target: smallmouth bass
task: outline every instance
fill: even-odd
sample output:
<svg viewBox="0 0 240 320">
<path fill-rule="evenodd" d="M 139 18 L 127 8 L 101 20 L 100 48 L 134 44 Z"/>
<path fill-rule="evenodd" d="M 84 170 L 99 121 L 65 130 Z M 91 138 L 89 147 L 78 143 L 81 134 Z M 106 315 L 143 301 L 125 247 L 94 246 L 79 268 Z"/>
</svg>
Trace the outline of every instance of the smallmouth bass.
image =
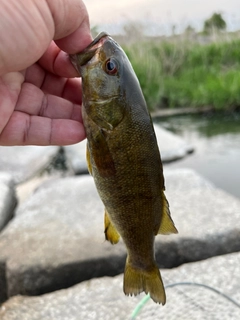
<svg viewBox="0 0 240 320">
<path fill-rule="evenodd" d="M 100 33 L 83 52 L 69 57 L 82 78 L 83 111 L 83 120 L 87 137 L 87 160 L 89 173 L 93 176 L 99 195 L 105 207 L 105 238 L 113 244 L 118 242 L 121 235 L 127 249 L 127 257 L 125 269 L 123 290 L 126 295 L 136 295 L 142 292 L 148 293 L 155 302 L 165 304 L 166 300 L 165 292 L 159 269 L 156 264 L 154 252 L 154 239 L 157 234 L 163 234 L 178 233 L 170 215 L 168 202 L 164 194 L 165 186 L 161 159 L 152 122 L 138 80 L 126 55 L 120 46 L 107 33 Z"/>
</svg>

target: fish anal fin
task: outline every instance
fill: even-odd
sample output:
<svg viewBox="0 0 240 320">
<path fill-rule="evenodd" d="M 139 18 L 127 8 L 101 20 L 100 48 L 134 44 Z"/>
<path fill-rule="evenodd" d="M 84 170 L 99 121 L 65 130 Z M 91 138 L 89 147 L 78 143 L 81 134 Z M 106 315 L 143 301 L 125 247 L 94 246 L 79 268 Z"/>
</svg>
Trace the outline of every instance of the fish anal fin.
<svg viewBox="0 0 240 320">
<path fill-rule="evenodd" d="M 92 175 L 92 169 L 90 157 L 89 146 L 87 142 L 86 151 L 86 158 L 88 170 L 90 175 Z"/>
<path fill-rule="evenodd" d="M 157 303 L 161 303 L 164 305 L 166 302 L 166 296 L 165 291 L 161 277 L 158 267 L 154 264 L 151 270 L 145 270 L 137 268 L 131 265 L 127 259 L 124 275 L 124 293 L 127 295 L 137 295 L 142 292 L 149 293 L 151 298 Z"/>
<path fill-rule="evenodd" d="M 178 233 L 178 231 L 175 226 L 170 214 L 169 205 L 165 195 L 163 191 L 162 192 L 163 208 L 161 221 L 159 229 L 157 233 L 158 234 L 163 234 L 165 235 L 170 234 L 174 234 Z"/>
<path fill-rule="evenodd" d="M 118 243 L 120 236 L 116 229 L 110 220 L 108 213 L 105 208 L 104 222 L 105 226 L 104 233 L 105 231 L 105 239 L 113 244 L 114 244 Z"/>
</svg>

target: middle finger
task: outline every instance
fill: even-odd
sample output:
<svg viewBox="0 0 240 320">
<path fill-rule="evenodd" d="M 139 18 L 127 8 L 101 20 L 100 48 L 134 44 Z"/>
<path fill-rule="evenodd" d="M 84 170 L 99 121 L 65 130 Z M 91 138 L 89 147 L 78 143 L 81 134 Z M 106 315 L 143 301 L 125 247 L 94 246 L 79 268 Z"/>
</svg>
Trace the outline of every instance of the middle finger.
<svg viewBox="0 0 240 320">
<path fill-rule="evenodd" d="M 60 97 L 64 98 L 74 103 L 80 104 L 82 103 L 81 78 L 65 78 L 57 76 L 49 72 L 46 72 L 42 67 L 37 64 L 34 64 L 26 70 L 25 79 L 25 83 L 30 83 L 34 85 L 39 88 L 46 93 Z"/>
</svg>

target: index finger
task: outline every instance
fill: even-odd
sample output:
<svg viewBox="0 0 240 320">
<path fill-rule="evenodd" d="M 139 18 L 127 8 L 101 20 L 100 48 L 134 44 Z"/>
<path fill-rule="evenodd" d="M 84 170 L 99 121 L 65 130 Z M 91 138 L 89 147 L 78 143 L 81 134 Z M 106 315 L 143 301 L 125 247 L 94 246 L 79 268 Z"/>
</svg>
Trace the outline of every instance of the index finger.
<svg viewBox="0 0 240 320">
<path fill-rule="evenodd" d="M 47 49 L 52 39 L 62 39 L 59 43 L 60 48 L 68 53 L 74 53 L 75 50 L 80 51 L 91 42 L 89 20 L 87 10 L 82 0 L 48 0 L 44 1 L 40 0 L 30 1 L 7 0 L 0 1 L 1 5 L 0 15 L 1 29 L 5 26 L 6 32 L 0 32 L 0 42 L 1 46 L 0 63 L 0 74 L 4 74 L 13 71 L 17 71 L 25 69 L 37 61 L 44 53 Z"/>
<path fill-rule="evenodd" d="M 83 18 L 80 23 L 80 24 L 76 30 L 70 34 L 51 43 L 46 51 L 43 55 L 39 60 L 39 64 L 45 69 L 51 72 L 60 76 L 67 77 L 75 77 L 79 75 L 75 69 L 72 65 L 69 59 L 68 54 L 80 52 L 88 46 L 92 42 L 92 37 L 90 32 L 89 19 L 87 11 L 84 5 L 83 9 Z M 58 32 L 55 38 L 59 37 Z"/>
</svg>

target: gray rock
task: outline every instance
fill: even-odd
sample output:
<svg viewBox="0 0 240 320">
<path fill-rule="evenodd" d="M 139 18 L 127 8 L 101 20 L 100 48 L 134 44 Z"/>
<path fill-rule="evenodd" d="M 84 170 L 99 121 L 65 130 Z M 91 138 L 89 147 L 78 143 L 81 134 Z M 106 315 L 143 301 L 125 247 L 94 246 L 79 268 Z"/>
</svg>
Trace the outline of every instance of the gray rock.
<svg viewBox="0 0 240 320">
<path fill-rule="evenodd" d="M 194 151 L 194 147 L 187 143 L 180 137 L 173 133 L 169 131 L 164 129 L 158 125 L 154 125 L 155 133 L 157 138 L 158 144 L 160 151 L 163 164 L 169 162 L 174 161 L 180 159 L 184 157 L 188 154 L 193 152 Z"/>
<path fill-rule="evenodd" d="M 141 319 L 148 320 L 158 319 L 165 320 L 177 320 L 181 319 L 194 320 L 211 320 L 215 319 L 234 320 L 238 320 L 240 316 L 240 253 L 236 253 L 212 258 L 204 261 L 186 264 L 175 269 L 161 271 L 166 288 L 167 302 L 164 307 L 154 303 L 143 294 L 136 297 L 125 297 L 122 291 L 122 275 L 112 278 L 104 277 L 84 282 L 73 287 L 37 297 L 29 297 L 19 296 L 12 298 L 1 307 L 0 312 L 0 316 L 1 320 L 74 320 L 84 319 L 111 320 Z M 138 312 L 133 312 L 137 305 L 145 296 L 146 302 Z M 239 305 L 238 306 L 228 299 L 234 299 Z M 224 297 L 221 293 L 225 294 L 228 298 Z"/>
<path fill-rule="evenodd" d="M 110 257 L 117 256 L 113 247 L 108 243 L 104 243 L 103 228 L 103 206 L 97 195 L 92 178 L 88 176 L 74 178 L 58 179 L 43 184 L 28 201 L 24 202 L 17 210 L 14 218 L 0 236 L 0 259 L 2 284 L 0 282 L 0 300 L 19 293 L 36 294 L 47 292 L 71 285 L 81 281 L 106 274 L 104 270 L 108 270 L 114 274 L 116 268 L 120 273 L 121 262 L 118 266 L 119 257 L 115 261 L 111 261 Z"/>
<path fill-rule="evenodd" d="M 64 149 L 68 164 L 75 174 L 83 174 L 88 173 L 87 165 L 86 160 L 86 145 L 87 141 L 85 138 L 85 140 L 73 145 L 65 146 L 64 145 Z"/>
<path fill-rule="evenodd" d="M 15 183 L 19 183 L 28 179 L 47 166 L 47 165 L 57 153 L 59 151 L 59 147 L 55 146 L 48 146 L 44 147 L 40 146 L 18 146 L 8 147 L 0 146 L 0 172 L 6 172 L 12 175 Z"/>
<path fill-rule="evenodd" d="M 164 163 L 172 161 L 183 158 L 189 153 L 193 152 L 194 148 L 190 145 L 185 142 L 182 138 L 178 136 L 173 133 L 162 128 L 158 125 L 154 125 L 154 127 L 159 147 L 161 154 L 162 162 Z M 75 173 L 76 174 L 88 173 L 86 162 L 86 140 L 83 141 L 74 145 L 64 147 L 64 148 L 68 162 Z"/>
<path fill-rule="evenodd" d="M 13 216 L 13 212 L 17 202 L 15 191 L 12 178 L 9 174 L 0 172 L 0 231 L 3 229 L 12 217 Z"/>
<path fill-rule="evenodd" d="M 106 275 L 113 276 L 123 271 L 125 262 L 126 252 L 122 242 L 115 246 L 111 246 L 108 242 L 104 241 L 103 224 L 103 206 L 97 195 L 91 176 L 85 176 L 60 179 L 43 184 L 26 202 L 20 205 L 13 220 L 9 223 L 0 236 L 0 282 L 2 300 L 17 294 L 36 295 L 67 287 L 81 281 Z M 167 189 L 167 196 L 170 203 L 173 218 L 179 231 L 179 235 L 161 236 L 156 237 L 156 257 L 160 267 L 175 267 L 185 262 L 200 260 L 213 256 L 240 250 L 240 229 L 239 225 L 240 201 L 216 188 L 193 171 L 181 169 L 169 171 L 165 170 L 165 177 Z"/>
</svg>

